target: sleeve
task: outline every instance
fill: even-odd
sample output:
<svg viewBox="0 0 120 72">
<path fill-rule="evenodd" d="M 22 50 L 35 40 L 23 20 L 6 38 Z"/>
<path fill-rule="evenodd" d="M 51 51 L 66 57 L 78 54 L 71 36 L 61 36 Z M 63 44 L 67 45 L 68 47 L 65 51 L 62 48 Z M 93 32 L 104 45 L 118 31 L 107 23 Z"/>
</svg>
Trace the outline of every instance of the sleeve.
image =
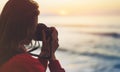
<svg viewBox="0 0 120 72">
<path fill-rule="evenodd" d="M 61 66 L 58 60 L 51 60 L 49 64 L 49 66 L 50 72 L 65 72 L 65 71 Z"/>
</svg>

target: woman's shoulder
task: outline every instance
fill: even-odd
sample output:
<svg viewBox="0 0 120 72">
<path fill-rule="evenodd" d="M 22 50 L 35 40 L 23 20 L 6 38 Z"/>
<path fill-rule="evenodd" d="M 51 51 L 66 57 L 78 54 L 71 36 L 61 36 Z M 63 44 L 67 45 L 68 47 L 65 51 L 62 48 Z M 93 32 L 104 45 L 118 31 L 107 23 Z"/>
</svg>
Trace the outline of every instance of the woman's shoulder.
<svg viewBox="0 0 120 72">
<path fill-rule="evenodd" d="M 18 72 L 18 70 L 22 72 L 26 72 L 27 70 L 27 72 L 29 71 L 32 72 L 30 71 L 35 72 L 35 71 L 33 70 L 38 70 L 36 72 L 40 72 L 40 70 L 43 70 L 41 72 L 45 70 L 44 69 L 42 65 L 39 61 L 38 59 L 33 58 L 30 54 L 26 53 L 22 53 L 24 54 L 19 54 L 13 57 L 5 63 L 2 67 L 3 71 L 6 69 L 8 69 L 15 72 L 16 71 Z M 5 72 L 7 72 L 6 70 Z M 17 70 L 15 70 L 15 69 L 16 69 Z M 0 70 L 0 72 L 1 72 L 1 71 Z"/>
<path fill-rule="evenodd" d="M 27 63 L 31 64 L 35 64 L 38 63 L 36 64 L 40 63 L 38 59 L 32 57 L 30 54 L 26 53 L 21 53 L 23 54 L 18 54 L 14 56 L 9 60 L 7 60 L 9 61 L 5 63 L 25 63 L 23 64 Z"/>
<path fill-rule="evenodd" d="M 20 53 L 22 54 L 18 54 L 12 57 L 10 61 L 14 61 L 23 62 L 31 62 L 29 63 L 33 62 L 36 63 L 37 62 L 38 64 L 39 60 L 35 58 L 34 58 L 28 53 Z"/>
</svg>

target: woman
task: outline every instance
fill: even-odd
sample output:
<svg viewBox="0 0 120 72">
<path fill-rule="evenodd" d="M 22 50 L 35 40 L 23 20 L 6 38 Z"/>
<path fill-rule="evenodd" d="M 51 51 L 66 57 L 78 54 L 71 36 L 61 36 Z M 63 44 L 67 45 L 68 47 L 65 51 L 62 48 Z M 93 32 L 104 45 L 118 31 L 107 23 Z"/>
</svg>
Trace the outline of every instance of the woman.
<svg viewBox="0 0 120 72">
<path fill-rule="evenodd" d="M 55 56 L 55 52 L 58 47 L 58 45 L 57 32 L 55 28 L 50 28 L 53 30 L 52 37 L 53 40 L 51 41 L 50 40 L 45 38 L 45 33 L 43 30 L 43 44 L 42 49 L 40 55 L 41 56 L 37 59 L 33 58 L 30 54 L 28 54 L 24 45 L 29 45 L 29 44 L 34 37 L 34 34 L 36 29 L 38 17 L 39 13 L 38 6 L 34 1 L 30 0 L 9 0 L 6 4 L 0 16 L 0 72 L 45 72 L 48 64 L 50 71 L 51 72 L 66 72 L 61 67 L 58 60 L 57 60 Z M 52 57 L 49 59 L 43 59 L 40 57 L 45 56 L 46 52 L 47 53 L 49 46 L 50 48 L 50 43 L 49 45 L 48 42 L 53 42 L 51 43 L 52 47 Z M 48 63 L 49 61 L 49 65 Z"/>
</svg>

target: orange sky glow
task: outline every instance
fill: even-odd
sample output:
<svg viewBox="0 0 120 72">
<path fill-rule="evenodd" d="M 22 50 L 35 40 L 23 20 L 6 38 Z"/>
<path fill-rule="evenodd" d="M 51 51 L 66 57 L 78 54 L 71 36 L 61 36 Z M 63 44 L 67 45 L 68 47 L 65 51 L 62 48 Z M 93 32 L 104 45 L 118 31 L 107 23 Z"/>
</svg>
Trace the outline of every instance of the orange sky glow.
<svg viewBox="0 0 120 72">
<path fill-rule="evenodd" d="M 120 15 L 120 0 L 35 0 L 40 6 L 40 10 L 42 15 L 64 15 L 62 16 L 67 15 Z M 0 10 L 1 12 L 2 8 L 7 0 L 0 0 Z"/>
<path fill-rule="evenodd" d="M 120 0 L 46 0 L 44 1 L 40 0 L 36 0 L 40 5 L 40 9 L 43 14 L 45 14 L 45 13 L 49 15 L 49 14 L 54 15 L 120 15 Z"/>
<path fill-rule="evenodd" d="M 54 24 L 52 23 L 59 24 L 57 23 L 62 24 L 71 24 L 69 23 L 74 24 L 72 23 L 77 24 L 99 24 L 97 23 L 102 24 L 120 24 L 120 0 L 35 0 L 39 5 L 40 14 L 40 18 L 39 20 L 40 22 L 44 22 Z M 0 0 L 0 12 L 1 12 L 4 5 L 8 0 Z M 65 17 L 63 18 L 59 18 L 59 17 Z M 58 17 L 57 17 L 55 16 L 60 16 Z"/>
</svg>

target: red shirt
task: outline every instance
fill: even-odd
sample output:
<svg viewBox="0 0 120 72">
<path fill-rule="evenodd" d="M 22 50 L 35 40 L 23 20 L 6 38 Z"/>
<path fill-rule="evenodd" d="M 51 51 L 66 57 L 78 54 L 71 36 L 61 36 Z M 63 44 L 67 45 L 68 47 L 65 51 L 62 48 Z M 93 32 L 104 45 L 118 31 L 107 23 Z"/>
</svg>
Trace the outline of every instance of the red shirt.
<svg viewBox="0 0 120 72">
<path fill-rule="evenodd" d="M 19 54 L 13 57 L 0 68 L 0 72 L 45 72 L 46 71 L 47 63 L 48 63 L 47 60 L 43 59 L 45 60 L 41 59 L 39 59 L 39 60 L 35 58 L 33 58 L 30 54 L 26 53 L 22 53 L 24 54 Z M 54 61 L 50 61 L 49 66 L 48 64 L 50 71 L 51 72 L 65 72 L 65 71 L 60 65 L 59 61 L 55 60 Z"/>
</svg>

